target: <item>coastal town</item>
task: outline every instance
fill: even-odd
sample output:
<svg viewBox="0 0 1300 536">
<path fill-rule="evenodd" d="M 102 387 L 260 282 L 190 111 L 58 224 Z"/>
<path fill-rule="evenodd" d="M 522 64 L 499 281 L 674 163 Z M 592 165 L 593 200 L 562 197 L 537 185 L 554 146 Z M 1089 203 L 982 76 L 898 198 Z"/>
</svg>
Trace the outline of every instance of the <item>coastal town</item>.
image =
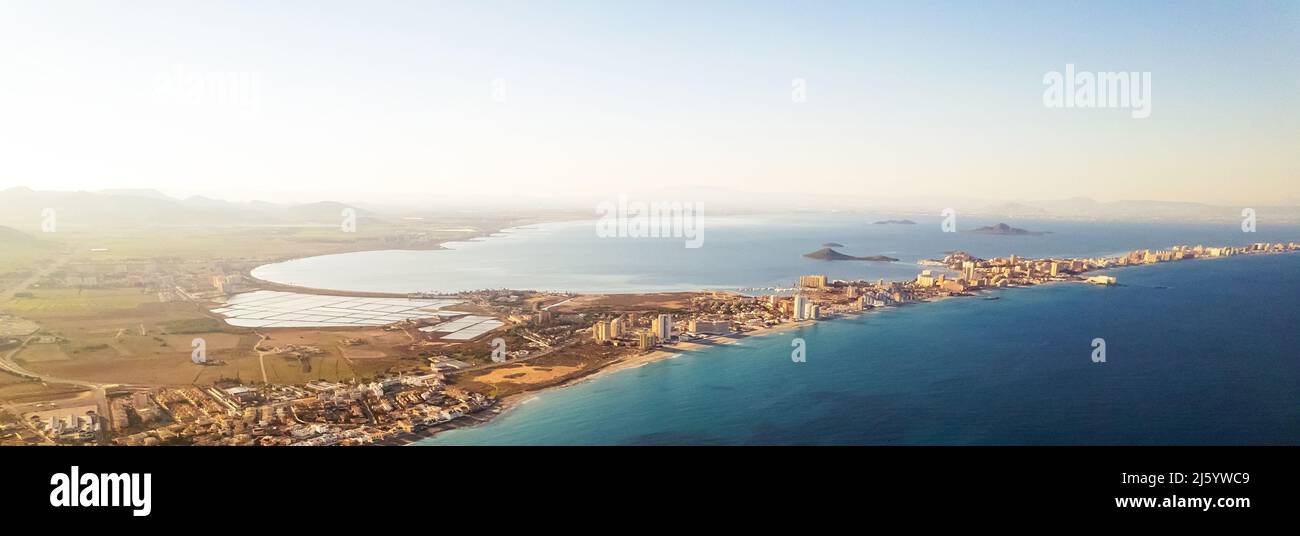
<svg viewBox="0 0 1300 536">
<path fill-rule="evenodd" d="M 485 422 L 521 393 L 563 385 L 634 360 L 645 360 L 846 315 L 1006 288 L 1061 282 L 1117 285 L 1115 275 L 1089 275 L 1098 270 L 1190 260 L 1300 251 L 1294 242 L 1225 246 L 1177 246 L 1100 258 L 980 258 L 959 250 L 919 262 L 920 274 L 908 281 L 833 280 L 818 274 L 800 276 L 792 287 L 758 294 L 723 291 L 620 295 L 588 295 L 509 290 L 485 290 L 444 295 L 420 294 L 401 296 L 300 294 L 238 274 L 208 275 L 207 288 L 171 284 L 166 296 L 208 307 L 208 325 L 148 329 L 143 325 L 133 338 L 158 344 L 161 356 L 170 342 L 181 346 L 195 332 L 217 341 L 228 335 L 232 347 L 178 365 L 177 378 L 193 376 L 194 381 L 164 381 L 157 385 L 112 381 L 76 381 L 60 396 L 11 401 L 0 408 L 0 444 L 226 445 L 300 446 L 402 444 L 451 428 Z M 67 333 L 12 314 L 0 315 L 3 375 L 12 383 L 46 386 L 65 383 L 47 373 L 28 370 L 42 353 L 69 346 Z M 267 376 L 267 361 L 302 379 L 288 382 Z M 138 351 L 120 330 L 109 346 Z M 261 320 L 252 320 L 259 307 L 285 306 Z M 44 288 L 56 288 L 74 275 L 52 275 Z M 352 366 L 351 371 L 327 378 L 323 369 Z M 261 367 L 226 373 L 235 361 Z M 261 324 L 232 326 L 241 319 Z M 366 369 L 367 358 L 381 364 Z M 240 340 L 253 341 L 241 351 Z"/>
</svg>

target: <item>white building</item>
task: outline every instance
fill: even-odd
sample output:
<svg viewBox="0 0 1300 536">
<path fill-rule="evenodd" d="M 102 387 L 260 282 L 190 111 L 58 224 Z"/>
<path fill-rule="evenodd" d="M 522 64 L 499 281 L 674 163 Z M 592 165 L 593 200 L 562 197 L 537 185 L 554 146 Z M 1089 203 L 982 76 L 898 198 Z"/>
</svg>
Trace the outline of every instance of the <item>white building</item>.
<svg viewBox="0 0 1300 536">
<path fill-rule="evenodd" d="M 672 335 L 673 323 L 671 314 L 660 314 L 652 323 L 652 331 L 660 341 L 668 341 Z"/>
<path fill-rule="evenodd" d="M 806 320 L 805 312 L 809 303 L 806 297 L 801 294 L 797 294 L 794 296 L 793 311 L 793 320 L 797 321 Z"/>
</svg>

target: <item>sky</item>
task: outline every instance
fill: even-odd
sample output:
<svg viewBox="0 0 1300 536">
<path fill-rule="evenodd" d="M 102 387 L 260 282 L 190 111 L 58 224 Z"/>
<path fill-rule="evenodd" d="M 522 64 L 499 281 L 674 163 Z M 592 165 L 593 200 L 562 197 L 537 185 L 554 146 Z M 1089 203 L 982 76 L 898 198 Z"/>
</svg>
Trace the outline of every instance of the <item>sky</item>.
<svg viewBox="0 0 1300 536">
<path fill-rule="evenodd" d="M 0 187 L 75 190 L 154 188 L 171 194 L 282 201 L 446 202 L 462 199 L 512 204 L 586 202 L 624 195 L 652 201 L 754 196 L 848 201 L 951 195 L 1000 200 L 1056 199 L 1083 196 L 1103 201 L 1138 199 L 1234 204 L 1300 204 L 1300 2 L 722 2 L 704 1 L 355 2 L 5 1 L 0 8 Z M 1136 119 L 1127 108 L 1048 107 L 1044 102 L 1047 73 L 1064 72 L 1068 63 L 1077 71 L 1149 73 L 1150 117 Z"/>
</svg>

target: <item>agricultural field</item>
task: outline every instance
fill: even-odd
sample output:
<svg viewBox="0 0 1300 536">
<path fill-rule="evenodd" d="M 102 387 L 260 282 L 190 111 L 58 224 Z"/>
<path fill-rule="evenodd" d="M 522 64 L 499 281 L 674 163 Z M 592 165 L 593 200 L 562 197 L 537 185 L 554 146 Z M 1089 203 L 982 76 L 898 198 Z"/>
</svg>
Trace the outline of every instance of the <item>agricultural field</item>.
<svg viewBox="0 0 1300 536">
<path fill-rule="evenodd" d="M 88 389 L 76 386 L 60 384 L 50 384 L 32 381 L 4 372 L 0 370 L 0 401 L 12 404 L 22 404 L 37 403 L 68 398 L 76 395 L 88 393 Z"/>
<path fill-rule="evenodd" d="M 38 321 L 45 319 L 56 319 L 70 316 L 92 314 L 101 315 L 133 310 L 145 304 L 158 303 L 158 295 L 138 288 L 93 289 L 62 288 L 54 289 L 38 288 L 30 288 L 26 293 L 31 296 L 13 297 L 0 302 L 0 309 L 11 314 Z"/>
<path fill-rule="evenodd" d="M 76 246 L 83 260 L 102 261 L 116 261 L 149 258 L 171 258 L 192 260 L 211 259 L 255 259 L 264 261 L 372 249 L 434 249 L 442 242 L 465 239 L 487 233 L 494 229 L 439 229 L 406 223 L 362 222 L 353 233 L 342 233 L 338 225 L 311 224 L 268 226 L 190 227 L 134 227 L 118 229 L 70 229 L 60 232 L 60 240 Z M 406 240 L 394 241 L 397 236 L 413 237 Z"/>
</svg>

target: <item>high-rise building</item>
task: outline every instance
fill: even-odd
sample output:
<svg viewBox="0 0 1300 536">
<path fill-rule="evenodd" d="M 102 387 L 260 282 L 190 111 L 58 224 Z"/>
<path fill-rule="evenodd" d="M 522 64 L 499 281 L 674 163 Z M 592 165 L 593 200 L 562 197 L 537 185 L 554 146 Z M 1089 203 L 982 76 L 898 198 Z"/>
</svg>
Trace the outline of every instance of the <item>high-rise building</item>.
<svg viewBox="0 0 1300 536">
<path fill-rule="evenodd" d="M 657 338 L 654 333 L 648 332 L 640 332 L 638 335 L 638 344 L 640 349 L 647 350 L 651 349 L 657 345 Z"/>
<path fill-rule="evenodd" d="M 964 261 L 962 265 L 963 267 L 962 274 L 962 278 L 968 281 L 972 281 L 976 279 L 975 272 L 975 263 L 971 261 Z"/>
<path fill-rule="evenodd" d="M 826 275 L 806 275 L 799 278 L 799 286 L 805 288 L 823 288 L 827 286 L 828 281 Z"/>
<path fill-rule="evenodd" d="M 672 314 L 661 314 L 652 322 L 652 331 L 660 341 L 669 341 L 672 336 Z"/>
<path fill-rule="evenodd" d="M 805 304 L 805 311 L 803 315 L 803 319 L 808 320 L 816 320 L 820 318 L 820 306 L 813 303 L 809 302 Z"/>
<path fill-rule="evenodd" d="M 609 320 L 609 337 L 612 339 L 616 339 L 621 337 L 624 335 L 623 322 L 622 318 L 621 317 Z"/>
<path fill-rule="evenodd" d="M 806 297 L 801 294 L 796 294 L 794 297 L 793 310 L 792 312 L 793 320 L 798 321 L 804 320 L 805 318 L 806 307 L 809 303 Z"/>
<path fill-rule="evenodd" d="M 731 323 L 724 320 L 711 321 L 705 320 L 691 319 L 688 324 L 688 331 L 699 334 L 727 334 L 731 332 Z"/>
<path fill-rule="evenodd" d="M 1050 265 L 1050 276 L 1055 277 L 1058 275 L 1059 266 L 1058 262 L 1053 261 Z"/>
<path fill-rule="evenodd" d="M 916 282 L 917 286 L 924 287 L 931 287 L 936 285 L 940 278 L 940 276 L 935 275 L 932 270 L 923 270 L 917 277 Z"/>
<path fill-rule="evenodd" d="M 598 321 L 593 326 L 593 337 L 596 342 L 601 343 L 606 342 L 610 340 L 609 331 L 609 324 L 602 321 Z"/>
</svg>

